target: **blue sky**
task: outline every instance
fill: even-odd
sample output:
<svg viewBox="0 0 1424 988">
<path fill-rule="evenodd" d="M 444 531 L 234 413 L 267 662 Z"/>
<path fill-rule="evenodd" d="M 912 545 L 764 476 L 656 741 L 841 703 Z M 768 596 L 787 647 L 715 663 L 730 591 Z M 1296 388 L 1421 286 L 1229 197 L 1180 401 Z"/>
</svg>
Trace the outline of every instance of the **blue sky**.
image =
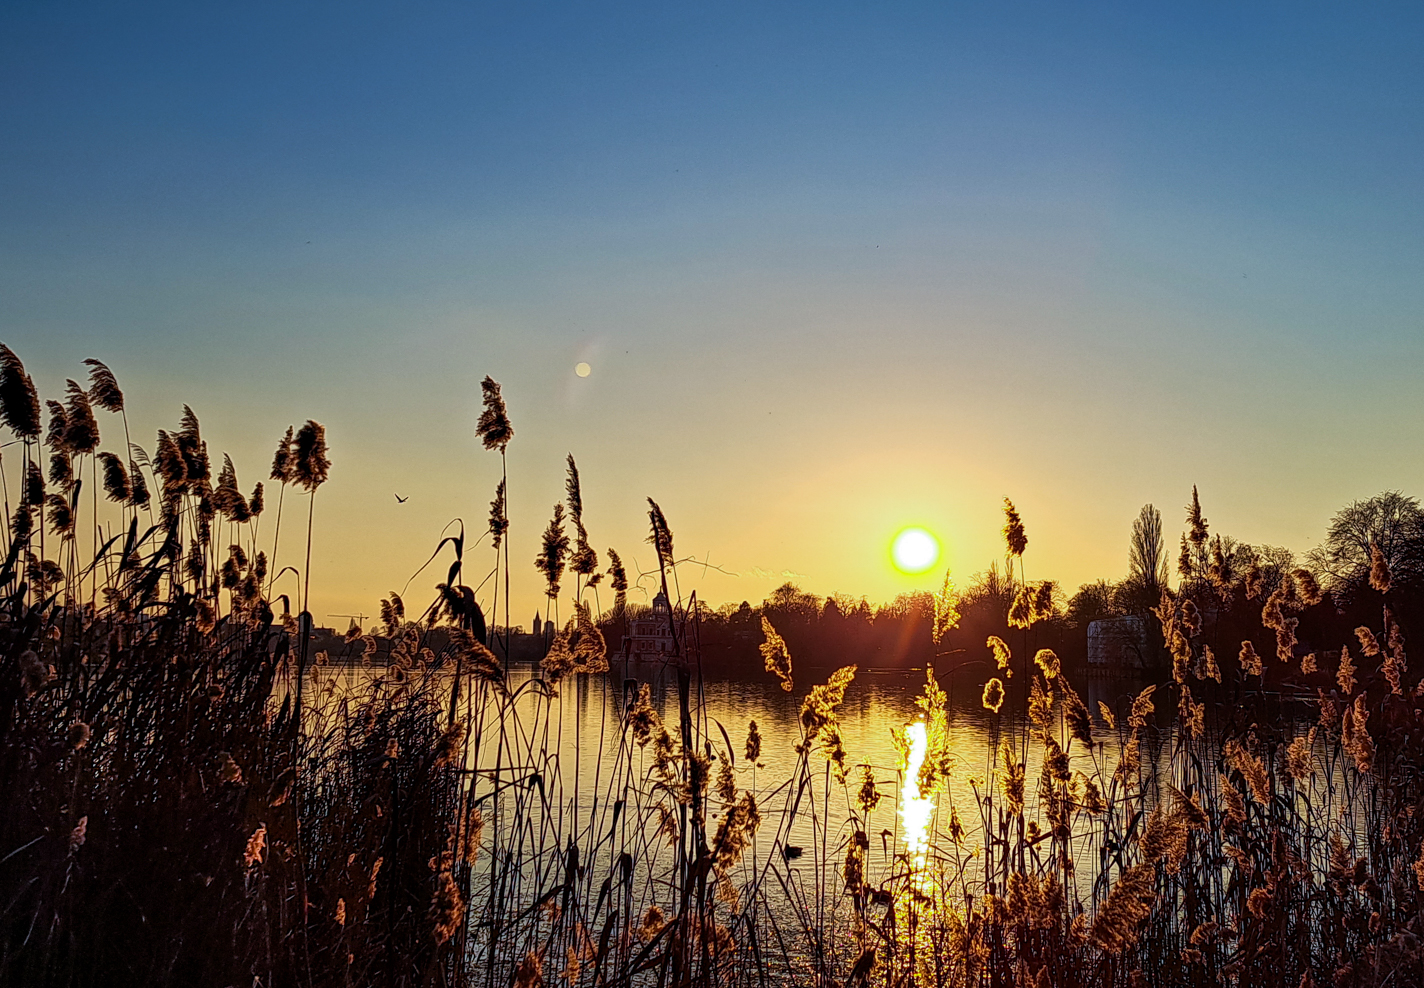
<svg viewBox="0 0 1424 988">
<path fill-rule="evenodd" d="M 511 452 L 515 560 L 532 555 L 570 451 L 583 468 L 593 541 L 641 555 L 643 495 L 658 497 L 686 548 L 741 575 L 701 577 L 710 599 L 758 599 L 789 573 L 810 589 L 887 597 L 917 584 L 886 567 L 884 547 L 898 525 L 919 522 L 941 534 L 959 580 L 995 556 L 1000 496 L 1014 496 L 1030 524 L 1030 566 L 1070 584 L 1123 572 L 1129 522 L 1144 501 L 1162 506 L 1171 532 L 1194 482 L 1215 525 L 1244 540 L 1310 548 L 1337 507 L 1385 488 L 1421 491 L 1419 373 L 1424 370 L 1420 8 L 1400 4 L 994 5 L 147 5 L 30 3 L 0 11 L 0 332 L 52 396 L 88 355 L 108 361 L 130 393 L 136 434 L 171 424 L 185 400 L 251 484 L 285 425 L 313 416 L 329 426 L 336 468 L 318 512 L 321 551 L 312 574 L 333 611 L 351 611 L 405 580 L 451 516 L 480 524 L 496 467 L 470 438 L 485 373 L 503 382 L 517 429 Z M 521 593 L 538 603 L 532 567 Z"/>
</svg>

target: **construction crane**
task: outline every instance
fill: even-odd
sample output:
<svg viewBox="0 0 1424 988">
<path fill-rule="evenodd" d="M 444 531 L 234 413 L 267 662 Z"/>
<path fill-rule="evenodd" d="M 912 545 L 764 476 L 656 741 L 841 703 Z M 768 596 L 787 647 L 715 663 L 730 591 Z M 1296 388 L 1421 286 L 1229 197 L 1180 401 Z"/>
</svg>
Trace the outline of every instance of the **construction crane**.
<svg viewBox="0 0 1424 988">
<path fill-rule="evenodd" d="M 350 618 L 355 625 L 364 630 L 365 626 L 365 620 L 367 616 L 362 612 L 357 614 L 328 614 L 329 617 L 343 617 Z"/>
</svg>

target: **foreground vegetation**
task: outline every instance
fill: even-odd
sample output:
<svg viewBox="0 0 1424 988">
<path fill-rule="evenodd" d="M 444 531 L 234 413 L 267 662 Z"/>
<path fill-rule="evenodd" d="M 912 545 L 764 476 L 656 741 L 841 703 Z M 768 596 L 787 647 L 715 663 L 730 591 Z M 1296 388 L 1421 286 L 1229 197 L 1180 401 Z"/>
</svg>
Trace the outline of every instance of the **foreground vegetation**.
<svg viewBox="0 0 1424 988">
<path fill-rule="evenodd" d="M 1213 540 L 1193 496 L 1175 591 L 1158 585 L 1154 608 L 1172 677 L 1091 711 L 1039 635 L 1061 618 L 1051 585 L 1026 579 L 1024 524 L 1006 504 L 1003 634 L 974 641 L 983 703 L 993 717 L 984 752 L 949 751 L 946 699 L 930 669 L 915 725 L 898 726 L 899 772 L 847 752 L 836 717 L 854 667 L 807 689 L 773 609 L 759 614 L 758 643 L 768 681 L 805 694 L 795 738 L 712 721 L 699 698 L 702 610 L 691 600 L 672 611 L 671 708 L 665 720 L 647 683 L 628 683 L 622 711 L 574 749 L 594 766 L 560 764 L 567 733 L 558 691 L 610 669 L 606 636 L 626 611 L 627 580 L 615 553 L 604 571 L 588 539 L 575 463 L 537 563 L 551 598 L 571 610 L 534 677 L 511 677 L 500 628 L 491 630 L 464 573 L 475 553 L 462 533 L 440 545 L 445 580 L 418 616 L 395 595 L 383 602 L 380 628 L 353 628 L 338 653 L 313 652 L 306 609 L 308 533 L 299 565 L 277 567 L 283 505 L 304 497 L 305 533 L 328 469 L 323 428 L 313 421 L 282 438 L 265 489 L 243 493 L 230 460 L 215 471 L 193 413 L 159 436 L 151 456 L 128 442 L 120 387 L 102 363 L 42 415 L 38 396 L 16 355 L 0 347 L 0 418 L 16 437 L 5 458 L 7 524 L 0 567 L 0 793 L 0 983 L 20 985 L 1137 985 L 1376 985 L 1424 983 L 1419 938 L 1424 868 L 1419 681 L 1407 672 L 1403 623 L 1416 579 L 1408 556 L 1381 545 L 1329 573 L 1279 565 Z M 491 506 L 488 614 L 509 606 L 504 480 Z M 973 604 L 947 584 L 926 605 L 931 640 L 947 652 Z M 497 384 L 487 379 L 480 437 L 502 459 L 513 433 Z M 677 600 L 673 533 L 660 508 L 649 503 L 661 588 Z M 763 745 L 795 746 L 794 769 L 783 779 L 758 770 Z M 1375 615 L 1325 648 L 1342 612 Z M 123 438 L 123 456 L 100 450 L 99 415 Z M 609 613 L 588 605 L 605 575 L 615 595 Z M 954 801 L 947 775 L 968 776 L 974 799 Z"/>
</svg>

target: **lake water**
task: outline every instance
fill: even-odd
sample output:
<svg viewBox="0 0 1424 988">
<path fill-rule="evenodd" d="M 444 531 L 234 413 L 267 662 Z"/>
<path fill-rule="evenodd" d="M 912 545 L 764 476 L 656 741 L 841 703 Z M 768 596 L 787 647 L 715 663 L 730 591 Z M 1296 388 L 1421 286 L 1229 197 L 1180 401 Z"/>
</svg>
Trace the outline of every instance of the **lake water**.
<svg viewBox="0 0 1424 988">
<path fill-rule="evenodd" d="M 847 786 L 830 781 L 825 758 L 813 751 L 801 772 L 799 711 L 806 692 L 830 673 L 798 671 L 795 689 L 786 693 L 771 676 L 747 682 L 706 676 L 692 685 L 697 746 L 710 744 L 716 756 L 732 751 L 737 787 L 754 793 L 764 821 L 741 866 L 746 877 L 758 869 L 784 910 L 820 908 L 812 889 L 843 889 L 840 877 L 863 764 L 872 768 L 882 800 L 863 825 L 885 876 L 904 847 L 905 834 L 898 818 L 904 763 L 891 734 L 920 716 L 914 702 L 926 684 L 924 671 L 856 674 L 839 708 L 839 724 L 851 769 Z M 503 889 L 510 896 L 538 894 L 556 877 L 562 859 L 550 858 L 548 849 L 579 845 L 583 865 L 607 869 L 617 850 L 632 849 L 646 880 L 642 902 L 656 900 L 659 868 L 668 869 L 673 853 L 656 834 L 657 804 L 676 805 L 659 786 L 651 747 L 641 749 L 620 728 L 628 706 L 646 681 L 652 703 L 675 738 L 679 727 L 676 673 L 653 664 L 629 664 L 602 676 L 570 676 L 550 699 L 530 688 L 536 667 L 513 667 L 509 682 L 518 695 L 517 716 L 478 724 L 478 745 L 470 763 L 486 774 L 485 792 L 497 761 L 505 763 L 502 780 L 537 778 L 538 798 L 527 799 L 523 832 L 500 831 L 499 843 L 519 864 L 518 888 Z M 966 860 L 983 844 L 979 800 L 990 780 L 997 718 L 981 705 L 981 681 L 945 674 L 939 683 L 950 695 L 947 727 L 955 764 L 933 820 L 932 845 L 943 846 L 951 807 L 956 807 L 966 832 L 962 846 Z M 1095 752 L 1071 751 L 1073 768 L 1101 780 L 1110 779 L 1119 755 L 1119 733 L 1103 729 Z M 1100 699 L 1123 714 L 1142 684 L 1083 684 L 1079 693 L 1095 712 Z M 749 765 L 743 755 L 750 722 L 755 721 L 763 742 L 758 765 Z M 1030 803 L 1040 770 L 1041 746 L 1029 745 L 1027 769 Z M 721 804 L 714 793 L 709 797 L 708 834 L 715 832 Z M 528 784 L 500 790 L 523 798 Z M 513 815 L 507 798 L 502 813 Z"/>
<path fill-rule="evenodd" d="M 485 824 L 480 857 L 471 879 L 470 916 L 474 950 L 521 957 L 551 935 L 540 911 L 556 904 L 593 930 L 615 911 L 635 922 L 653 906 L 676 913 L 679 848 L 659 826 L 687 811 L 675 798 L 676 777 L 659 774 L 653 745 L 637 745 L 625 723 L 629 706 L 646 683 L 652 705 L 675 738 L 679 722 L 676 672 L 655 664 L 619 664 L 606 675 L 570 676 L 552 694 L 540 685 L 538 666 L 516 663 L 508 672 L 513 701 L 498 700 L 490 689 L 473 708 L 474 732 L 466 765 Z M 732 886 L 752 893 L 753 901 L 738 901 L 741 917 L 751 912 L 756 930 L 776 933 L 779 962 L 804 970 L 816 955 L 852 949 L 852 906 L 842 876 L 847 847 L 857 829 L 869 839 L 864 876 L 872 889 L 905 888 L 907 835 L 900 813 L 905 765 L 892 733 L 921 717 L 915 702 L 926 686 L 924 669 L 895 673 L 859 671 L 847 688 L 837 716 L 851 771 L 845 786 L 832 781 L 825 757 L 798 753 L 802 699 L 832 671 L 801 666 L 789 693 L 770 675 L 749 680 L 718 677 L 714 668 L 693 679 L 694 745 L 714 755 L 707 811 L 707 839 L 717 831 L 725 807 L 716 794 L 717 756 L 732 755 L 736 788 L 754 794 L 763 821 L 733 870 Z M 986 845 L 982 798 L 992 788 L 998 808 L 1004 804 L 992 766 L 993 753 L 1016 701 L 1022 709 L 1022 673 L 1009 681 L 1012 698 L 1000 716 L 983 709 L 983 668 L 974 677 L 944 673 L 937 680 L 948 695 L 947 728 L 953 767 L 930 820 L 931 871 L 943 870 L 962 889 L 978 888 Z M 1121 732 L 1142 682 L 1079 678 L 1073 684 L 1093 714 L 1094 746 L 1068 745 L 1071 769 L 1095 780 L 1106 793 L 1121 753 Z M 1087 824 L 1069 846 L 1083 882 L 1069 897 L 1091 911 L 1106 887 L 1094 879 L 1112 870 L 1099 828 Z M 1167 703 L 1170 689 L 1157 690 L 1160 729 L 1144 731 L 1140 753 L 1145 784 L 1170 781 L 1175 716 Z M 882 800 L 867 817 L 855 804 L 862 764 L 871 767 Z M 1028 820 L 1043 820 L 1034 808 L 1043 748 L 1027 744 Z M 756 766 L 743 757 L 749 724 L 755 720 L 763 743 Z M 640 941 L 624 931 L 623 960 L 635 957 Z M 376 671 L 347 668 L 341 673 L 352 686 Z M 956 844 L 947 833 L 953 809 L 965 830 Z M 1099 715 L 1100 701 L 1114 713 L 1119 728 L 1108 729 Z"/>
</svg>

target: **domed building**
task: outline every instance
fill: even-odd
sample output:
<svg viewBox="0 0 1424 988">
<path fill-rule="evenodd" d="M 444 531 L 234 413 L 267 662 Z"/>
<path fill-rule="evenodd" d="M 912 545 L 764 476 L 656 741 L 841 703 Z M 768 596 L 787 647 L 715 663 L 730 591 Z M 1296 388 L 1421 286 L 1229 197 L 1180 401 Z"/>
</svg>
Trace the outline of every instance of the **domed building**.
<svg viewBox="0 0 1424 988">
<path fill-rule="evenodd" d="M 672 625 L 672 614 L 670 604 L 665 594 L 658 592 L 653 599 L 651 609 L 630 621 L 627 635 L 629 656 L 635 660 L 649 661 L 670 658 L 676 654 Z"/>
</svg>

